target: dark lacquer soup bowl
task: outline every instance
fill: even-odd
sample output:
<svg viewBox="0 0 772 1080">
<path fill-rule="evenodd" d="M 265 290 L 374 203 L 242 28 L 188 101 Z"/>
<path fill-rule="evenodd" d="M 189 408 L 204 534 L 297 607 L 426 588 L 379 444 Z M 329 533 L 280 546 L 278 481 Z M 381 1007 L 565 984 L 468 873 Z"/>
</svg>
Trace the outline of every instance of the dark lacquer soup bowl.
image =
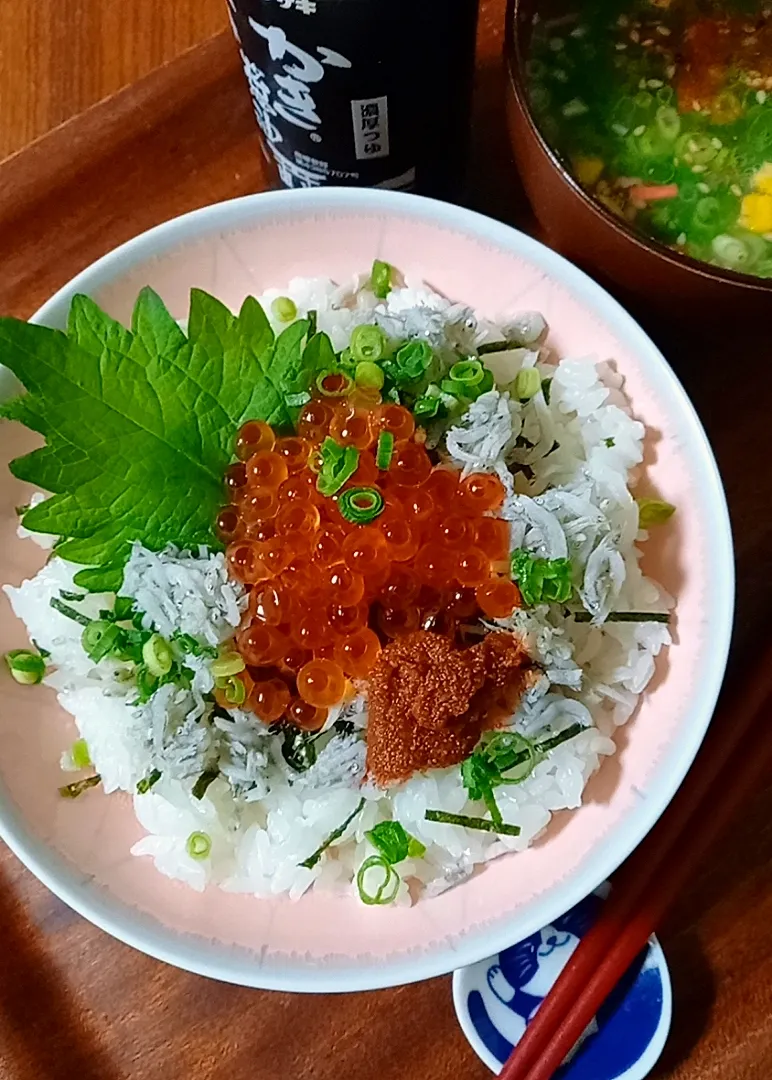
<svg viewBox="0 0 772 1080">
<path fill-rule="evenodd" d="M 759 320 L 772 314 L 772 279 L 705 262 L 649 237 L 582 187 L 569 164 L 546 138 L 532 102 L 528 75 L 535 25 L 550 19 L 564 19 L 569 9 L 564 0 L 509 0 L 505 48 L 507 111 L 510 138 L 526 193 L 551 245 L 610 285 L 634 306 L 644 304 L 658 312 L 679 316 L 698 316 L 702 320 L 728 316 Z M 760 102 L 766 99 L 767 91 L 758 91 Z"/>
</svg>

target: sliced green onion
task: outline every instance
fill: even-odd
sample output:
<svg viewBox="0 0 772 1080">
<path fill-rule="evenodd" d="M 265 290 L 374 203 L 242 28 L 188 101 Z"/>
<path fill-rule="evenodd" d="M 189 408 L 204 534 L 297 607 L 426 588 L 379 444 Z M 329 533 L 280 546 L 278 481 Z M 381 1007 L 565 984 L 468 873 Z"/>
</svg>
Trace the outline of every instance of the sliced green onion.
<svg viewBox="0 0 772 1080">
<path fill-rule="evenodd" d="M 664 523 L 675 513 L 676 507 L 668 502 L 651 498 L 643 497 L 636 500 L 639 512 L 639 527 L 644 528 Z"/>
<path fill-rule="evenodd" d="M 220 677 L 215 679 L 215 686 L 222 691 L 227 702 L 232 705 L 239 706 L 243 704 L 246 698 L 246 690 L 244 682 L 236 675 Z"/>
<path fill-rule="evenodd" d="M 71 783 L 59 788 L 59 794 L 65 798 L 77 798 L 84 792 L 90 788 L 98 785 L 101 781 L 101 776 L 96 774 L 75 782 Z"/>
<path fill-rule="evenodd" d="M 319 454 L 320 460 L 317 483 L 317 488 L 322 495 L 331 496 L 337 493 L 343 485 L 356 471 L 359 461 L 359 452 L 356 448 L 349 446 L 343 447 L 328 435 L 320 447 Z"/>
<path fill-rule="evenodd" d="M 78 770 L 89 768 L 92 764 L 86 739 L 80 738 L 75 740 L 71 748 L 70 754 L 74 768 Z"/>
<path fill-rule="evenodd" d="M 172 667 L 174 658 L 170 646 L 160 634 L 154 633 L 142 646 L 142 658 L 149 673 L 156 678 L 160 678 L 169 673 Z"/>
<path fill-rule="evenodd" d="M 46 665 L 42 656 L 27 650 L 11 650 L 4 655 L 11 675 L 15 681 L 21 685 L 35 685 L 41 682 L 45 674 Z"/>
<path fill-rule="evenodd" d="M 346 371 L 330 369 L 322 372 L 317 376 L 316 383 L 317 388 L 322 395 L 328 397 L 346 397 L 353 389 L 355 384 L 351 376 Z"/>
<path fill-rule="evenodd" d="M 357 364 L 355 371 L 355 381 L 358 386 L 364 388 L 371 388 L 379 390 L 383 387 L 385 381 L 385 377 L 382 369 L 374 361 L 362 361 Z"/>
<path fill-rule="evenodd" d="M 410 381 L 421 377 L 430 365 L 433 358 L 433 352 L 430 345 L 425 340 L 417 340 L 407 342 L 399 348 L 394 357 L 395 377 L 398 382 Z"/>
<path fill-rule="evenodd" d="M 517 374 L 514 381 L 514 397 L 520 401 L 528 401 L 538 393 L 542 386 L 541 376 L 534 366 L 529 368 L 522 368 Z"/>
<path fill-rule="evenodd" d="M 245 670 L 246 665 L 243 659 L 239 653 L 232 651 L 225 652 L 211 663 L 210 668 L 211 673 L 214 678 L 220 678 L 235 675 Z"/>
<path fill-rule="evenodd" d="M 552 381 L 553 381 L 552 377 L 543 378 L 541 386 L 542 392 L 544 396 L 545 402 L 548 406 L 550 403 L 550 396 Z"/>
<path fill-rule="evenodd" d="M 352 332 L 349 346 L 353 360 L 359 363 L 364 361 L 375 362 L 383 357 L 386 341 L 384 333 L 377 325 L 358 325 Z"/>
<path fill-rule="evenodd" d="M 651 622 L 668 623 L 670 619 L 670 614 L 662 612 L 623 612 L 610 612 L 606 617 L 605 622 Z M 581 623 L 592 621 L 593 615 L 587 611 L 570 612 L 574 620 Z"/>
<path fill-rule="evenodd" d="M 680 133 L 681 123 L 680 117 L 676 109 L 668 105 L 660 105 L 657 110 L 655 116 L 655 123 L 662 137 L 669 142 L 675 140 Z M 657 96 L 659 99 L 659 92 Z"/>
<path fill-rule="evenodd" d="M 279 321 L 285 323 L 291 323 L 297 318 L 297 306 L 291 298 L 284 296 L 279 296 L 271 303 L 271 310 L 275 318 Z"/>
<path fill-rule="evenodd" d="M 498 824 L 483 818 L 451 813 L 439 810 L 427 809 L 425 813 L 425 820 L 437 823 L 450 824 L 492 833 L 514 836 L 520 835 L 521 830 L 519 826 L 509 824 L 502 822 Z"/>
<path fill-rule="evenodd" d="M 426 852 L 426 846 L 414 836 L 410 835 L 408 845 L 408 858 L 422 858 Z"/>
<path fill-rule="evenodd" d="M 343 492 L 338 501 L 338 507 L 341 514 L 346 520 L 356 524 L 365 524 L 374 520 L 382 511 L 384 507 L 384 498 L 378 489 L 370 487 L 354 487 Z"/>
<path fill-rule="evenodd" d="M 333 830 L 312 855 L 298 865 L 311 870 L 319 861 L 324 853 L 335 841 L 341 837 L 351 822 L 360 814 L 364 807 L 366 802 L 365 798 L 362 798 L 355 809 L 352 812 L 335 830 Z"/>
<path fill-rule="evenodd" d="M 374 260 L 371 273 L 371 289 L 375 296 L 380 299 L 385 299 L 391 290 L 391 283 L 392 267 L 386 262 L 379 260 Z"/>
<path fill-rule="evenodd" d="M 140 780 L 135 787 L 138 794 L 147 794 L 151 789 L 161 778 L 162 774 L 159 770 L 154 768 L 149 774 L 148 776 Z"/>
<path fill-rule="evenodd" d="M 470 387 L 476 386 L 483 381 L 485 373 L 484 365 L 478 360 L 473 359 L 460 361 L 452 365 L 449 372 L 449 376 L 453 381 L 458 382 Z"/>
<path fill-rule="evenodd" d="M 188 838 L 186 844 L 186 851 L 190 858 L 199 861 L 207 859 L 211 853 L 212 843 L 210 836 L 206 833 L 198 831 L 194 831 Z"/>
<path fill-rule="evenodd" d="M 394 449 L 394 437 L 392 433 L 387 431 L 382 431 L 379 435 L 376 450 L 376 465 L 379 470 L 385 471 L 389 469 Z"/>
<path fill-rule="evenodd" d="M 193 785 L 192 792 L 193 797 L 198 800 L 202 799 L 208 788 L 219 775 L 219 768 L 210 768 L 202 772 Z"/>
<path fill-rule="evenodd" d="M 387 860 L 382 855 L 373 855 L 364 860 L 356 876 L 356 883 L 360 899 L 367 905 L 386 905 L 394 900 L 398 892 L 400 884 L 400 877 Z M 365 878 L 368 872 L 377 868 L 383 872 L 383 879 L 373 894 L 365 889 Z"/>
<path fill-rule="evenodd" d="M 104 620 L 93 620 L 86 626 L 81 637 L 81 644 L 86 654 L 93 662 L 97 663 L 112 652 L 123 636 L 121 629 L 112 622 Z"/>
<path fill-rule="evenodd" d="M 88 615 L 73 608 L 56 597 L 50 598 L 50 606 L 64 616 L 85 626 L 89 626 L 93 620 Z"/>
<path fill-rule="evenodd" d="M 313 337 L 314 337 L 317 331 L 317 322 L 318 314 L 316 309 L 309 309 L 306 316 L 308 323 L 308 328 L 306 336 L 309 341 Z"/>
<path fill-rule="evenodd" d="M 748 245 L 740 239 L 727 234 L 722 234 L 713 238 L 712 245 L 713 253 L 720 262 L 730 268 L 741 270 L 747 266 L 752 258 Z"/>
</svg>

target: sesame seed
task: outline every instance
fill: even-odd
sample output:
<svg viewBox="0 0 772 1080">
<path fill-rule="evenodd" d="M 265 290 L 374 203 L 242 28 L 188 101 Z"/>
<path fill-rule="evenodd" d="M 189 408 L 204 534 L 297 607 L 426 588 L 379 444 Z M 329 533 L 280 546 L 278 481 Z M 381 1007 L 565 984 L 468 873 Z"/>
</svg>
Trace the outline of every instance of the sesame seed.
<svg viewBox="0 0 772 1080">
<path fill-rule="evenodd" d="M 617 21 L 617 25 L 621 27 L 627 27 L 629 24 L 629 18 L 623 14 L 618 17 Z"/>
<path fill-rule="evenodd" d="M 586 27 L 582 25 L 578 25 L 575 29 L 571 31 L 570 36 L 573 38 L 581 38 L 585 36 L 587 31 Z"/>
<path fill-rule="evenodd" d="M 615 123 L 610 126 L 613 132 L 622 137 L 626 136 L 629 132 L 629 128 L 621 124 Z"/>
<path fill-rule="evenodd" d="M 641 78 L 638 84 L 638 88 L 645 91 L 647 83 L 645 78 Z"/>
<path fill-rule="evenodd" d="M 681 246 L 685 246 L 687 240 L 686 233 L 682 232 L 678 236 L 676 241 L 677 245 Z"/>
<path fill-rule="evenodd" d="M 713 137 L 711 140 L 711 146 L 716 149 L 720 149 L 723 147 L 723 143 L 718 137 Z"/>
<path fill-rule="evenodd" d="M 667 27 L 661 24 L 656 25 L 656 32 L 662 36 L 667 37 L 671 35 L 671 30 Z"/>
<path fill-rule="evenodd" d="M 627 50 L 628 46 L 626 42 L 617 42 L 614 48 L 618 51 L 622 51 Z"/>
<path fill-rule="evenodd" d="M 758 90 L 755 96 L 756 100 L 759 104 L 765 104 L 767 97 L 766 91 L 762 90 Z"/>
<path fill-rule="evenodd" d="M 653 39 L 648 38 L 650 39 L 646 39 L 641 43 L 643 47 L 649 47 L 653 45 L 654 44 Z"/>
<path fill-rule="evenodd" d="M 668 79 L 672 79 L 676 72 L 676 67 L 673 63 L 667 67 L 666 72 Z"/>
<path fill-rule="evenodd" d="M 707 171 L 707 166 L 702 164 L 698 164 L 691 167 L 694 174 L 701 174 Z"/>
<path fill-rule="evenodd" d="M 698 191 L 703 194 L 708 194 L 710 191 L 710 187 L 707 183 L 703 182 L 699 182 L 696 186 Z"/>
<path fill-rule="evenodd" d="M 640 41 L 640 35 L 637 30 L 631 30 L 629 37 L 634 43 L 638 44 Z"/>
<path fill-rule="evenodd" d="M 563 105 L 562 110 L 561 110 L 564 116 L 568 118 L 582 115 L 588 112 L 588 107 L 581 99 L 575 98 Z"/>
<path fill-rule="evenodd" d="M 697 142 L 691 138 L 687 143 L 689 151 L 693 153 L 697 151 L 699 147 Z"/>
<path fill-rule="evenodd" d="M 663 81 L 658 79 L 648 79 L 647 84 L 648 88 L 654 89 L 658 89 L 663 87 L 664 85 Z"/>
<path fill-rule="evenodd" d="M 638 125 L 633 131 L 633 135 L 637 137 L 642 136 L 646 129 L 644 125 Z"/>
<path fill-rule="evenodd" d="M 737 184 L 732 184 L 730 188 L 731 193 L 738 197 L 738 198 L 742 197 L 742 191 L 741 187 Z"/>
</svg>

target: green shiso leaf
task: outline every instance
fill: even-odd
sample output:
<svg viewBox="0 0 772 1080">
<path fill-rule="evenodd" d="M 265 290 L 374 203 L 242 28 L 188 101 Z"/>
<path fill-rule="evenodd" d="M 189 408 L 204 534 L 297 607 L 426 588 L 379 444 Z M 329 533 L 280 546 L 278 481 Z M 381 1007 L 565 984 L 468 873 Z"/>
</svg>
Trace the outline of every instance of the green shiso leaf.
<svg viewBox="0 0 772 1080">
<path fill-rule="evenodd" d="M 246 299 L 238 316 L 203 291 L 192 289 L 187 336 L 180 328 L 156 293 L 145 287 L 138 297 L 129 331 L 83 294 L 73 298 L 67 333 L 9 318 L 0 319 L 0 358 L 18 377 L 28 392 L 2 406 L 0 415 L 20 421 L 45 437 L 47 445 L 10 463 L 13 475 L 52 493 L 52 497 L 24 513 L 24 527 L 60 537 L 56 553 L 90 568 L 77 574 L 77 585 L 97 592 L 118 589 L 131 541 L 139 541 L 154 551 L 172 543 L 191 549 L 201 543 L 220 548 L 212 526 L 222 499 L 222 476 L 231 459 L 235 431 L 247 419 L 263 419 L 279 429 L 290 430 L 296 411 L 286 400 L 308 390 L 318 364 L 329 352 L 319 335 L 311 348 L 305 347 L 308 320 L 291 323 L 276 339 L 262 308 L 254 298 Z"/>
</svg>

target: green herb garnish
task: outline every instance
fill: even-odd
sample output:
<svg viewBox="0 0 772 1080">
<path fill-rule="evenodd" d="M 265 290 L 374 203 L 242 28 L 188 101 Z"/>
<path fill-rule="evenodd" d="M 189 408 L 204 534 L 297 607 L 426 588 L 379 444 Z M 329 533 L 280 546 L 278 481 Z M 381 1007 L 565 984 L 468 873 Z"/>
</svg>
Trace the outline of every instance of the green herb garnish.
<svg viewBox="0 0 772 1080">
<path fill-rule="evenodd" d="M 376 451 L 376 467 L 382 471 L 387 471 L 390 465 L 394 449 L 394 436 L 391 432 L 383 431 L 378 436 Z"/>
<path fill-rule="evenodd" d="M 133 540 L 157 552 L 170 542 L 193 550 L 200 544 L 221 548 L 212 526 L 222 499 L 222 477 L 231 459 L 233 434 L 246 419 L 263 419 L 279 430 L 291 430 L 295 411 L 286 403 L 289 396 L 308 391 L 316 376 L 315 357 L 321 347 L 312 340 L 305 346 L 308 320 L 297 320 L 276 338 L 263 310 L 254 298 L 247 298 L 237 317 L 208 293 L 192 290 L 187 337 L 153 291 L 147 288 L 138 295 L 130 331 L 104 313 L 92 300 L 80 294 L 72 300 L 67 333 L 9 318 L 0 319 L 0 350 L 3 360 L 29 391 L 2 406 L 0 413 L 44 435 L 48 445 L 10 463 L 13 475 L 55 494 L 23 514 L 25 528 L 62 537 L 56 552 L 62 557 L 90 567 L 76 574 L 75 585 L 94 591 L 117 591 Z"/>
<path fill-rule="evenodd" d="M 511 576 L 517 583 L 523 599 L 528 606 L 551 602 L 564 603 L 569 600 L 573 592 L 571 564 L 569 560 L 564 558 L 549 560 L 536 557 L 523 549 L 517 549 L 511 555 Z"/>
<path fill-rule="evenodd" d="M 382 365 L 385 372 L 399 390 L 411 385 L 422 379 L 432 363 L 434 356 L 432 349 L 426 341 L 418 340 L 408 342 L 400 347 L 393 357 L 383 361 Z"/>
<path fill-rule="evenodd" d="M 62 797 L 74 799 L 78 797 L 87 790 L 98 785 L 101 781 L 101 777 L 98 773 L 91 776 L 71 783 L 58 788 L 59 793 Z"/>
<path fill-rule="evenodd" d="M 639 528 L 647 528 L 664 523 L 675 513 L 676 507 L 666 501 L 643 497 L 636 500 L 639 512 Z"/>
<path fill-rule="evenodd" d="M 15 681 L 21 685 L 35 685 L 41 682 L 45 674 L 46 663 L 44 659 L 40 654 L 24 649 L 10 650 L 4 655 L 11 675 Z"/>
<path fill-rule="evenodd" d="M 81 643 L 84 651 L 91 661 L 97 663 L 105 657 L 114 653 L 121 640 L 123 632 L 115 623 L 100 619 L 91 621 L 86 626 L 81 637 Z"/>
<path fill-rule="evenodd" d="M 135 787 L 138 794 L 147 794 L 152 788 L 161 778 L 162 774 L 159 770 L 154 768 L 149 774 L 148 776 L 140 780 Z"/>
<path fill-rule="evenodd" d="M 74 741 L 70 751 L 70 755 L 74 769 L 81 770 L 90 767 L 92 764 L 90 757 L 89 749 L 85 739 L 81 738 Z"/>
<path fill-rule="evenodd" d="M 536 395 L 542 387 L 542 382 L 540 374 L 533 366 L 529 368 L 522 368 L 517 374 L 514 381 L 514 397 L 519 401 L 524 402 L 528 401 Z"/>
<path fill-rule="evenodd" d="M 380 299 L 385 299 L 391 290 L 392 267 L 386 262 L 376 259 L 373 263 L 370 282 L 371 289 L 375 296 Z"/>
<path fill-rule="evenodd" d="M 365 806 L 366 800 L 362 798 L 355 809 L 351 813 L 336 829 L 332 831 L 312 855 L 298 865 L 311 870 L 319 861 L 324 853 L 335 841 L 341 837 L 349 825 L 361 812 Z"/>
<path fill-rule="evenodd" d="M 357 468 L 359 460 L 359 452 L 356 448 L 348 446 L 344 447 L 340 445 L 332 438 L 327 436 L 320 447 L 320 468 L 317 480 L 317 487 L 322 495 L 331 496 L 335 494 L 353 474 Z"/>
<path fill-rule="evenodd" d="M 407 858 L 421 858 L 425 852 L 425 846 L 406 831 L 399 821 L 382 821 L 364 834 L 385 860 L 392 865 L 398 864 Z"/>
</svg>

